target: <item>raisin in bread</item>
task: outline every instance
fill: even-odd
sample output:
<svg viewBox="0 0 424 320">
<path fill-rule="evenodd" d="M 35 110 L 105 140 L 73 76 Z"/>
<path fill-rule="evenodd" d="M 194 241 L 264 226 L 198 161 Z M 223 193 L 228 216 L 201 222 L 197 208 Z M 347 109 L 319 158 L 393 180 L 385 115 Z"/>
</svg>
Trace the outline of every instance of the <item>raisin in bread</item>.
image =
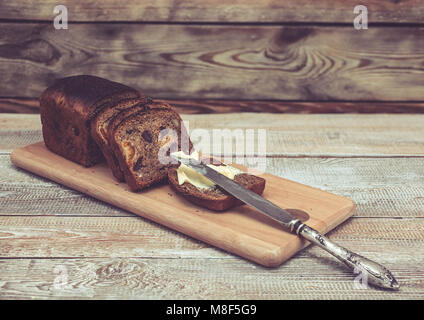
<svg viewBox="0 0 424 320">
<path fill-rule="evenodd" d="M 183 150 L 187 153 L 191 150 L 192 145 L 180 116 L 168 104 L 157 101 L 147 105 L 143 108 L 126 116 L 118 117 L 113 121 L 112 128 L 109 129 L 109 142 L 114 153 L 119 163 L 119 167 L 122 171 L 126 181 L 132 191 L 138 191 L 160 182 L 167 180 L 168 174 L 168 170 L 176 165 L 169 155 L 171 151 Z"/>
<path fill-rule="evenodd" d="M 139 92 L 129 87 L 119 83 L 93 76 L 83 75 L 58 79 L 54 84 L 45 90 L 40 97 L 40 111 L 43 136 L 45 144 L 50 150 L 68 159 L 87 167 L 103 161 L 103 156 L 100 149 L 91 135 L 90 128 L 91 120 L 104 109 L 119 104 L 125 103 L 129 100 L 136 100 L 140 98 Z"/>
<path fill-rule="evenodd" d="M 177 168 L 173 167 L 168 172 L 168 179 L 169 183 L 176 193 L 181 195 L 189 201 L 200 206 L 216 211 L 223 211 L 243 204 L 243 202 L 228 193 L 216 185 L 212 188 L 204 189 L 199 188 L 188 182 L 184 182 L 181 186 L 179 183 Z M 246 188 L 258 194 L 262 194 L 265 187 L 265 179 L 260 177 L 245 173 L 241 173 L 234 176 L 234 181 Z M 210 163 L 215 164 L 215 161 Z"/>
</svg>

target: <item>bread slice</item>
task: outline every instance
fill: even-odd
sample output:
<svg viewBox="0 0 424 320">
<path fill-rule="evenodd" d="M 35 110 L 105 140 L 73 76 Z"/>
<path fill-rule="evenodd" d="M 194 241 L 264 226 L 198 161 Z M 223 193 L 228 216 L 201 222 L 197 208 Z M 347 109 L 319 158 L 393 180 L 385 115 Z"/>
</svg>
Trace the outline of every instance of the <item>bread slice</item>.
<svg viewBox="0 0 424 320">
<path fill-rule="evenodd" d="M 113 150 L 110 142 L 111 140 L 112 133 L 121 122 L 132 115 L 140 112 L 152 109 L 168 108 L 173 109 L 169 104 L 159 101 L 149 99 L 147 103 L 139 103 L 121 111 L 113 116 L 110 120 L 107 126 L 107 137 L 108 145 L 111 151 L 111 162 L 109 166 L 114 176 L 117 180 L 121 182 L 125 181 L 124 171 L 121 167 L 118 160 L 117 156 L 115 156 L 115 151 Z M 119 151 L 117 151 L 119 155 Z"/>
<path fill-rule="evenodd" d="M 168 104 L 157 102 L 145 106 L 145 110 L 139 110 L 128 115 L 124 116 L 119 115 L 113 122 L 113 127 L 109 129 L 109 142 L 123 172 L 125 180 L 132 191 L 138 191 L 160 182 L 167 180 L 169 169 L 177 164 L 169 156 L 171 151 L 182 150 L 187 153 L 191 150 L 192 146 L 185 128 L 179 115 Z"/>
<path fill-rule="evenodd" d="M 152 102 L 151 98 L 141 95 L 140 98 L 134 99 L 129 99 L 118 102 L 116 105 L 109 106 L 96 116 L 91 122 L 91 135 L 101 150 L 111 171 L 118 181 L 124 181 L 124 177 L 122 171 L 120 170 L 118 161 L 114 155 L 109 143 L 108 136 L 109 125 L 113 119 L 115 119 L 120 113 L 124 118 L 128 113 L 123 112 L 124 110 L 134 110 L 145 109 L 145 105 Z"/>
<path fill-rule="evenodd" d="M 242 204 L 244 203 L 217 186 L 211 189 L 200 189 L 190 183 L 186 182 L 179 186 L 178 179 L 177 168 L 173 168 L 168 171 L 168 181 L 171 186 L 176 192 L 184 197 L 191 202 L 200 206 L 216 211 L 223 211 Z M 262 194 L 265 187 L 265 180 L 263 178 L 245 173 L 241 173 L 234 177 L 234 181 L 246 188 L 258 194 Z"/>
</svg>

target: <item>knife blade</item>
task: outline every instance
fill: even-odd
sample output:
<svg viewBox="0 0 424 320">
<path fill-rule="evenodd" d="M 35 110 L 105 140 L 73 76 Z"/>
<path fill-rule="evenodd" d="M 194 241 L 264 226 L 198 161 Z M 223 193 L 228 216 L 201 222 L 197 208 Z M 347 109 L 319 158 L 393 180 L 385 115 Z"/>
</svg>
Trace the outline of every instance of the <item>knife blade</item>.
<svg viewBox="0 0 424 320">
<path fill-rule="evenodd" d="M 357 273 L 361 273 L 363 282 L 368 282 L 382 288 L 397 290 L 399 289 L 399 284 L 389 270 L 383 266 L 336 244 L 320 233 L 294 217 L 287 211 L 252 191 L 245 188 L 239 184 L 218 172 L 204 163 L 191 157 L 184 157 L 176 153 L 172 153 L 171 157 L 177 160 L 181 163 L 193 169 L 213 182 L 218 186 L 241 201 L 255 208 L 262 214 L 277 222 L 287 231 L 297 235 L 319 246 L 340 260 Z"/>
</svg>

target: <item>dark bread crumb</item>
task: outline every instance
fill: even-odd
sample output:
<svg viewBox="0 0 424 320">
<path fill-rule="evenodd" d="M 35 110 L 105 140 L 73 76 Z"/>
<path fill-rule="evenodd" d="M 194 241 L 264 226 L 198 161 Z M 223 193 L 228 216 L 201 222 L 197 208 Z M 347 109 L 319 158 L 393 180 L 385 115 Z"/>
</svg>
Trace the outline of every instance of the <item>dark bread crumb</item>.
<svg viewBox="0 0 424 320">
<path fill-rule="evenodd" d="M 143 158 L 141 157 L 140 156 L 133 166 L 133 171 L 137 171 L 141 169 L 143 167 L 143 163 L 142 162 Z"/>
<path fill-rule="evenodd" d="M 147 130 L 145 130 L 144 132 L 143 130 L 142 136 L 145 141 L 149 143 L 152 143 L 152 137 L 151 133 Z"/>
</svg>

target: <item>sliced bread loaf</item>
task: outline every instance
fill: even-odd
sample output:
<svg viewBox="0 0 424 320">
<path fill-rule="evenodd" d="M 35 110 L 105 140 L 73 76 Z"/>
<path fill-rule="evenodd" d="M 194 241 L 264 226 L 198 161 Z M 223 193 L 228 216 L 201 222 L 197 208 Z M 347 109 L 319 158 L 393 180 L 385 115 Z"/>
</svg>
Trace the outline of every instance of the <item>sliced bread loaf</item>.
<svg viewBox="0 0 424 320">
<path fill-rule="evenodd" d="M 109 134 L 109 142 L 127 183 L 132 191 L 138 191 L 148 187 L 156 183 L 166 180 L 168 176 L 168 170 L 176 164 L 169 156 L 171 151 L 183 150 L 188 153 L 192 146 L 185 128 L 179 115 L 167 104 L 159 102 L 154 102 L 136 110 L 138 108 L 132 108 L 123 112 L 126 114 L 119 114 L 110 125 Z"/>
</svg>

